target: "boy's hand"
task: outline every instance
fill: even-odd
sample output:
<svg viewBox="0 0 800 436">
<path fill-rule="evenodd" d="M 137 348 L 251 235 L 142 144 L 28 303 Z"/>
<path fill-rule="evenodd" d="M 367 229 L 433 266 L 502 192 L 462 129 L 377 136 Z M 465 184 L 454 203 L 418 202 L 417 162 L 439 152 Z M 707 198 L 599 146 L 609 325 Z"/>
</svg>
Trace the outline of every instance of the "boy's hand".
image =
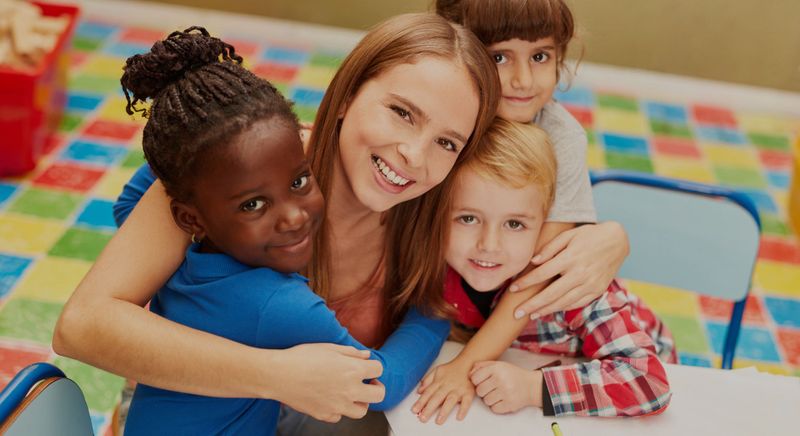
<svg viewBox="0 0 800 436">
<path fill-rule="evenodd" d="M 529 371 L 509 363 L 500 361 L 483 361 L 475 364 L 470 375 L 471 382 L 475 385 L 477 394 L 494 413 L 501 414 L 511 413 L 528 406 L 534 406 L 541 407 L 542 376 L 540 371 Z"/>
<path fill-rule="evenodd" d="M 420 421 L 426 422 L 439 410 L 436 423 L 440 425 L 444 423 L 455 406 L 459 404 L 458 420 L 463 420 L 466 416 L 475 394 L 475 390 L 469 378 L 470 365 L 455 358 L 450 362 L 437 367 L 424 378 L 418 390 L 420 397 L 412 408 L 412 412 L 418 414 Z"/>
</svg>

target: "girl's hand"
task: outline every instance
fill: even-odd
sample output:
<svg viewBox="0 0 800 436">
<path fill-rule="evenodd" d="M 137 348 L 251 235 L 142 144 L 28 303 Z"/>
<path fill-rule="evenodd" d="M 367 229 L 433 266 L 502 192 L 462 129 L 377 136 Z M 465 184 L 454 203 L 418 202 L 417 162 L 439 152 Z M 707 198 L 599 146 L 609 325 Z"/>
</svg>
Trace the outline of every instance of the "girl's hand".
<svg viewBox="0 0 800 436">
<path fill-rule="evenodd" d="M 509 363 L 500 361 L 486 361 L 476 363 L 469 378 L 475 386 L 477 395 L 482 398 L 483 402 L 495 413 L 500 414 L 512 413 L 525 407 L 532 406 L 541 407 L 542 376 L 540 371 L 529 371 Z"/>
<path fill-rule="evenodd" d="M 547 244 L 542 249 L 532 260 L 536 268 L 515 281 L 508 290 L 515 292 L 545 281 L 555 278 L 547 287 L 517 308 L 514 315 L 520 318 L 528 314 L 533 319 L 555 312 L 583 307 L 601 295 L 615 276 L 628 254 L 629 248 L 627 236 L 621 225 L 615 222 L 604 223 L 580 226 L 563 232 Z"/>
<path fill-rule="evenodd" d="M 473 386 L 469 378 L 470 366 L 457 359 L 437 367 L 424 378 L 418 390 L 420 397 L 411 409 L 413 413 L 418 414 L 420 421 L 426 422 L 439 410 L 436 423 L 441 425 L 446 421 L 454 406 L 459 405 L 458 420 L 463 420 L 466 416 L 475 394 Z"/>
<path fill-rule="evenodd" d="M 380 362 L 368 359 L 371 353 L 367 350 L 358 350 L 352 347 L 332 344 L 302 344 L 278 353 L 283 367 L 289 371 L 284 390 L 278 396 L 282 402 L 300 412 L 322 421 L 336 423 L 344 416 L 360 420 L 367 412 L 369 403 L 377 403 L 384 399 L 385 387 L 375 379 L 381 375 L 383 370 Z M 369 385 L 362 382 L 368 379 L 374 379 Z"/>
</svg>

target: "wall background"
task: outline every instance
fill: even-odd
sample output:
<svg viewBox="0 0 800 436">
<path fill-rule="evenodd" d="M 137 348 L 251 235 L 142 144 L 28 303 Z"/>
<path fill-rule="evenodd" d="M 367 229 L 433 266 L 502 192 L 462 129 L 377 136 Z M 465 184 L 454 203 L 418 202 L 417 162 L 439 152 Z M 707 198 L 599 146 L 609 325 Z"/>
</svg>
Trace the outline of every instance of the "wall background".
<svg viewBox="0 0 800 436">
<path fill-rule="evenodd" d="M 800 0 L 568 0 L 581 28 L 583 43 L 586 49 L 585 60 L 596 63 L 608 64 L 800 92 Z M 161 0 L 167 3 L 274 17 L 363 30 L 383 19 L 399 13 L 426 11 L 433 0 L 269 0 L 263 3 L 241 0 Z"/>
</svg>

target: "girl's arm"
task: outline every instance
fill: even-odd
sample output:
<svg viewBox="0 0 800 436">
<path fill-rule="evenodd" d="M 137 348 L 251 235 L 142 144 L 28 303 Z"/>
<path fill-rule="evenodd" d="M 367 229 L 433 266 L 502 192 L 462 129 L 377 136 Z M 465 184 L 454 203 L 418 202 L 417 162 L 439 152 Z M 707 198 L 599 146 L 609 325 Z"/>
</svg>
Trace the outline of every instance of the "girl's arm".
<svg viewBox="0 0 800 436">
<path fill-rule="evenodd" d="M 606 222 L 595 224 L 586 224 L 562 233 L 544 247 L 531 261 L 537 266 L 534 270 L 517 279 L 508 290 L 515 292 L 533 287 L 552 280 L 544 289 L 539 292 L 518 307 L 516 312 L 523 316 L 528 315 L 533 319 L 554 312 L 582 307 L 598 297 L 616 275 L 629 252 L 627 235 L 621 225 L 615 222 Z"/>
<path fill-rule="evenodd" d="M 161 388 L 212 396 L 273 398 L 320 419 L 334 421 L 342 415 L 358 418 L 366 412 L 366 403 L 381 400 L 382 392 L 361 383 L 362 379 L 372 378 L 381 372 L 376 363 L 363 360 L 366 356 L 351 349 L 326 345 L 310 345 L 287 351 L 277 351 L 252 348 L 168 321 L 142 308 L 180 265 L 189 239 L 175 226 L 169 211 L 169 199 L 160 183 L 155 182 L 143 197 L 128 219 L 109 243 L 66 304 L 54 332 L 53 346 L 55 351 L 128 378 Z"/>
<path fill-rule="evenodd" d="M 461 420 L 466 416 L 475 394 L 469 375 L 476 362 L 496 360 L 512 343 L 519 335 L 530 320 L 526 317 L 515 316 L 516 308 L 544 287 L 544 283 L 535 285 L 515 293 L 505 292 L 489 317 L 479 330 L 451 362 L 439 366 L 429 373 L 422 382 L 419 391 L 421 396 L 412 408 L 413 413 L 419 413 L 422 420 L 425 421 L 439 411 L 436 423 L 443 423 L 456 405 L 460 404 L 457 419 Z M 544 245 L 561 233 L 575 226 L 571 223 L 546 222 L 542 228 L 537 244 Z"/>
<path fill-rule="evenodd" d="M 632 317 L 628 294 L 613 284 L 606 294 L 586 307 L 566 312 L 564 317 L 572 333 L 582 339 L 582 354 L 592 361 L 565 366 L 542 369 L 547 392 L 555 415 L 604 416 L 638 416 L 663 412 L 670 402 L 671 394 L 665 370 L 660 360 L 653 340 Z"/>
<path fill-rule="evenodd" d="M 611 222 L 593 225 L 585 225 L 565 231 L 539 251 L 533 262 L 538 268 L 518 278 L 510 290 L 525 289 L 537 284 L 548 286 L 518 307 L 522 315 L 529 314 L 536 316 L 585 306 L 598 297 L 616 275 L 629 251 L 627 236 L 619 223 Z M 588 136 L 579 123 L 561 105 L 555 104 L 549 108 L 551 117 L 541 125 L 550 137 L 558 164 L 555 199 L 549 214 L 548 221 L 562 223 L 587 223 L 596 221 L 591 185 L 587 165 Z"/>
<path fill-rule="evenodd" d="M 448 320 L 428 318 L 412 307 L 401 324 L 379 350 L 372 350 L 365 347 L 348 333 L 322 299 L 305 286 L 295 284 L 288 288 L 275 291 L 261 311 L 261 320 L 258 328 L 259 346 L 289 346 L 310 342 L 329 342 L 371 351 L 371 358 L 382 363 L 383 373 L 378 379 L 385 387 L 386 394 L 382 402 L 369 405 L 371 410 L 387 410 L 393 408 L 409 394 L 436 358 L 449 331 L 450 327 Z"/>
</svg>

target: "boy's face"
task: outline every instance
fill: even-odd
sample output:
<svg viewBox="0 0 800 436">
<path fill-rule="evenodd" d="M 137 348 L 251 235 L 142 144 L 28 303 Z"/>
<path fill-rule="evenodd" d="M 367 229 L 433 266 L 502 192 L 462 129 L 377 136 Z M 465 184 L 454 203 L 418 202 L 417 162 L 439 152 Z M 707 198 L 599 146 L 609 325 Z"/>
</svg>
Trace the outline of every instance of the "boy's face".
<svg viewBox="0 0 800 436">
<path fill-rule="evenodd" d="M 214 251 L 225 252 L 244 264 L 270 268 L 285 273 L 298 271 L 305 267 L 311 258 L 313 234 L 320 224 L 324 206 L 323 198 L 306 161 L 298 133 L 277 117 L 268 120 L 256 122 L 220 151 L 204 158 L 200 164 L 192 202 L 204 245 Z"/>
<path fill-rule="evenodd" d="M 518 122 L 528 123 L 532 121 L 534 117 L 551 98 L 557 84 L 557 54 L 555 42 L 552 37 L 546 37 L 533 42 L 519 39 L 512 39 L 492 44 L 488 48 L 497 65 L 502 87 L 502 96 L 498 111 L 498 115 L 505 119 Z"/>
<path fill-rule="evenodd" d="M 538 235 L 543 222 L 543 195 L 537 186 L 531 185 L 518 189 L 510 188 L 496 182 L 484 179 L 468 168 L 459 173 L 450 216 L 450 231 L 446 255 L 447 263 L 477 291 L 489 291 L 497 289 L 508 279 L 520 272 L 528 265 L 533 255 Z"/>
</svg>

